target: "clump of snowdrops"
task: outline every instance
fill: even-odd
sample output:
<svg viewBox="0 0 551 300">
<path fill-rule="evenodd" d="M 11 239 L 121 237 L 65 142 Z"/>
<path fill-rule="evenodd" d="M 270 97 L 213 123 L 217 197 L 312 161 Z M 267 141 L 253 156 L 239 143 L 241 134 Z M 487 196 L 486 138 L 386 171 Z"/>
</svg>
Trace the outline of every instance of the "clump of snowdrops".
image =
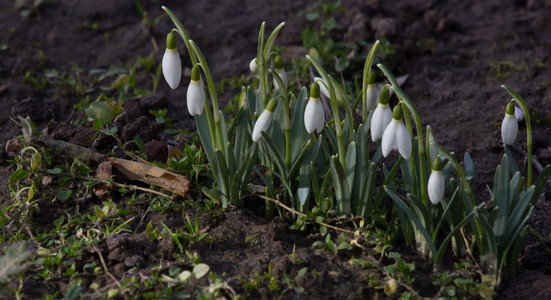
<svg viewBox="0 0 551 300">
<path fill-rule="evenodd" d="M 171 88 L 178 88 L 182 70 L 176 38 L 180 36 L 192 63 L 186 101 L 189 113 L 194 116 L 198 132 L 208 159 L 214 183 L 212 188 L 203 188 L 203 193 L 223 206 L 243 207 L 243 196 L 262 190 L 260 199 L 264 198 L 268 218 L 275 214 L 274 201 L 297 212 L 334 210 L 338 215 L 355 216 L 370 220 L 383 220 L 389 216 L 395 225 L 394 233 L 402 235 L 406 242 L 415 241 L 421 253 L 431 258 L 437 268 L 441 265 L 446 251 L 450 246 L 460 258 L 475 250 L 492 285 L 498 285 L 503 275 L 515 269 L 526 231 L 526 224 L 549 176 L 550 168 L 546 167 L 532 183 L 531 126 L 526 102 L 508 86 L 503 88 L 514 98 L 508 105 L 502 128 L 505 155 L 496 170 L 492 198 L 479 201 L 475 196 L 475 165 L 467 152 L 464 158 L 463 167 L 453 155 L 436 142 L 430 126 L 424 128 L 414 103 L 402 89 L 391 72 L 382 64 L 376 65 L 389 83 L 377 86 L 373 64 L 379 41 L 374 42 L 364 64 L 361 86 L 354 92 L 326 71 L 314 56 L 306 56 L 316 74 L 309 86 L 294 91 L 290 89 L 283 58 L 272 46 L 285 23 L 281 23 L 267 36 L 264 23 L 260 26 L 256 57 L 251 60 L 249 66 L 258 79 L 258 89 L 242 87 L 239 110 L 226 121 L 221 111 L 212 75 L 203 54 L 173 12 L 163 7 L 176 26 L 167 36 L 167 46 L 162 63 L 164 77 Z M 526 124 L 528 161 L 525 179 L 506 145 L 513 143 L 517 134 L 519 115 L 524 115 Z M 263 183 L 253 185 L 250 174 L 254 171 Z M 394 205 L 391 212 L 382 204 L 385 199 L 391 199 Z M 390 108 L 391 95 L 396 95 L 396 104 Z M 396 149 L 398 154 L 387 158 Z"/>
</svg>

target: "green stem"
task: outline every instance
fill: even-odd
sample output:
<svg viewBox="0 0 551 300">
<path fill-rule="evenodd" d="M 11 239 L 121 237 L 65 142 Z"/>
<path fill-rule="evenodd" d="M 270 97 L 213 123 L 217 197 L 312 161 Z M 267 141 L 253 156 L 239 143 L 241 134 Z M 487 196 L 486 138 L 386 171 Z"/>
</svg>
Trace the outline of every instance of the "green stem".
<svg viewBox="0 0 551 300">
<path fill-rule="evenodd" d="M 196 58 L 190 50 L 191 48 L 189 43 L 190 37 L 188 33 L 181 22 L 172 11 L 165 6 L 162 6 L 162 9 L 166 12 L 173 22 L 185 45 L 187 49 L 191 61 L 193 66 L 194 66 L 198 63 Z"/>
<path fill-rule="evenodd" d="M 335 90 L 332 83 L 331 78 L 325 70 L 317 60 L 309 55 L 306 55 L 307 59 L 309 59 L 328 85 L 328 89 L 330 94 L 330 101 L 335 127 L 335 131 L 337 139 L 338 145 L 338 153 L 340 162 L 344 169 L 346 170 L 345 150 L 342 127 L 336 95 Z"/>
<path fill-rule="evenodd" d="M 413 116 L 415 124 L 418 137 L 417 139 L 418 145 L 419 157 L 420 171 L 421 198 L 424 204 L 428 206 L 427 174 L 425 166 L 425 152 L 423 138 L 423 129 L 419 114 L 415 106 L 410 98 L 401 89 L 399 85 L 394 77 L 386 67 L 381 64 L 376 65 L 380 68 L 391 83 L 394 91 L 399 98 L 403 101 Z"/>
<path fill-rule="evenodd" d="M 523 111 L 525 119 L 527 131 L 527 161 L 528 159 L 527 166 L 527 187 L 530 187 L 532 184 L 532 134 L 530 116 L 527 104 L 521 96 L 517 92 L 510 88 L 505 85 L 502 85 L 503 88 L 506 89 Z"/>
</svg>

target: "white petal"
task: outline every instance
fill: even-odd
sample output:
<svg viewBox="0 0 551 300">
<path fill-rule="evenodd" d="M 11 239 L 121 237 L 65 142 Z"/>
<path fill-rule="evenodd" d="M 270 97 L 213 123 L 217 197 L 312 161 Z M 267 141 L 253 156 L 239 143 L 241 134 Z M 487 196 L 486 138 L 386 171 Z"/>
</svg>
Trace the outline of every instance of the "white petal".
<svg viewBox="0 0 551 300">
<path fill-rule="evenodd" d="M 256 72 L 257 68 L 258 68 L 257 63 L 257 59 L 256 57 L 250 61 L 249 66 L 250 69 L 252 73 Z"/>
<path fill-rule="evenodd" d="M 318 83 L 319 87 L 320 87 L 320 91 L 325 97 L 330 98 L 330 94 L 328 90 L 326 81 L 323 78 L 319 77 L 314 77 L 314 82 Z"/>
<path fill-rule="evenodd" d="M 252 140 L 256 142 L 257 141 L 259 141 L 262 136 L 261 132 L 267 130 L 271 122 L 273 113 L 268 110 L 264 110 L 262 114 L 260 115 L 255 124 L 252 135 Z"/>
<path fill-rule="evenodd" d="M 319 134 L 323 129 L 325 120 L 325 113 L 323 105 L 319 100 L 316 104 L 316 130 Z"/>
<path fill-rule="evenodd" d="M 382 138 L 385 129 L 388 125 L 392 119 L 392 112 L 389 106 L 384 104 L 379 104 L 375 110 L 371 120 L 371 126 L 370 124 L 372 142 L 374 142 Z"/>
<path fill-rule="evenodd" d="M 188 87 L 187 94 L 187 105 L 190 115 L 201 115 L 203 111 L 206 96 L 204 90 L 200 81 L 191 80 L 191 81 Z"/>
<path fill-rule="evenodd" d="M 402 121 L 398 121 L 396 137 L 396 145 L 400 154 L 404 159 L 408 159 L 410 157 L 412 148 L 411 139 L 410 135 L 407 129 Z"/>
<path fill-rule="evenodd" d="M 516 121 L 522 121 L 524 118 L 524 113 L 522 109 L 517 106 L 515 106 L 515 110 L 514 114 L 516 119 L 518 120 Z"/>
<path fill-rule="evenodd" d="M 513 144 L 516 138 L 516 136 L 518 132 L 518 123 L 516 118 L 512 115 L 506 114 L 503 120 L 501 128 L 502 139 L 504 144 L 511 145 Z"/>
<path fill-rule="evenodd" d="M 375 85 L 373 84 L 369 84 L 371 85 L 368 85 L 366 93 L 367 94 L 366 97 L 367 102 L 366 104 L 367 110 L 368 112 L 372 110 L 376 107 L 378 100 L 378 92 Z"/>
<path fill-rule="evenodd" d="M 384 157 L 387 157 L 391 150 L 396 147 L 396 132 L 398 128 L 398 121 L 393 119 L 388 125 L 385 129 L 382 138 L 382 153 Z"/>
<path fill-rule="evenodd" d="M 316 119 L 317 110 L 316 99 L 311 98 L 308 102 L 305 109 L 304 118 L 304 123 L 306 130 L 309 134 L 313 133 L 316 128 L 317 124 Z M 317 101 L 319 102 L 319 98 Z"/>
<path fill-rule="evenodd" d="M 163 56 L 162 63 L 162 69 L 164 77 L 170 87 L 174 89 L 178 87 L 181 77 L 182 70 L 180 57 L 176 49 L 169 49 L 167 48 Z"/>
<path fill-rule="evenodd" d="M 441 171 L 437 171 L 433 170 L 429 178 L 428 183 L 428 190 L 429 198 L 432 204 L 438 204 L 441 200 L 444 194 L 445 188 L 445 182 L 444 177 Z"/>
</svg>

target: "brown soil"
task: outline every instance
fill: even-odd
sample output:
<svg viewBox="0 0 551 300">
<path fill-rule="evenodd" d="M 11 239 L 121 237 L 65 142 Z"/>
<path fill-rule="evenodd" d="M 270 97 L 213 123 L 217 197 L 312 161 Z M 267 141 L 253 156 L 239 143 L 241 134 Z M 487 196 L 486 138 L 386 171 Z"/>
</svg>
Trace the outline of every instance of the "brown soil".
<svg viewBox="0 0 551 300">
<path fill-rule="evenodd" d="M 431 124 L 438 142 L 461 158 L 466 151 L 473 157 L 478 173 L 478 194 L 480 199 L 487 199 L 486 185 L 492 184 L 494 170 L 502 154 L 499 127 L 509 96 L 499 85 L 505 84 L 517 90 L 534 111 L 534 153 L 543 165 L 551 163 L 550 125 L 551 121 L 551 67 L 551 27 L 546 23 L 551 11 L 551 2 L 542 0 L 488 1 L 464 0 L 436 1 L 423 0 L 377 1 L 344 0 L 345 13 L 338 16 L 345 33 L 334 38 L 358 42 L 364 40 L 370 42 L 384 35 L 396 49 L 387 64 L 395 75 L 410 75 L 403 88 L 416 103 L 425 125 Z M 79 134 L 86 136 L 86 129 L 48 125 L 69 120 L 75 104 L 80 103 L 81 97 L 49 87 L 36 91 L 25 78 L 25 73 L 36 74 L 50 68 L 70 74 L 74 63 L 84 70 L 132 65 L 138 57 L 153 54 L 157 62 L 161 62 L 165 34 L 172 28 L 169 18 L 163 18 L 152 32 L 143 25 L 133 0 L 59 1 L 45 4 L 27 18 L 22 18 L 14 6 L 15 1 L 0 1 L 0 46 L 7 45 L 0 52 L 0 111 L 0 139 L 3 143 L 21 133 L 8 117 L 30 116 L 40 129 L 48 128 L 47 135 L 59 139 L 83 141 Z M 274 274 L 295 276 L 302 266 L 319 272 L 299 279 L 305 293 L 297 297 L 322 298 L 364 298 L 373 296 L 367 288 L 369 272 L 347 262 L 352 257 L 370 259 L 369 254 L 356 250 L 335 255 L 311 248 L 312 242 L 323 239 L 315 227 L 300 231 L 288 229 L 293 221 L 289 218 L 276 218 L 270 222 L 250 211 L 217 210 L 211 214 L 200 213 L 200 226 L 209 228 L 210 241 L 192 246 L 207 264 L 239 292 L 239 278 L 249 278 L 256 272 L 263 274 L 271 263 Z M 230 0 L 224 1 L 162 1 L 179 16 L 206 56 L 217 80 L 234 75 L 247 74 L 248 61 L 254 57 L 259 25 L 265 19 L 269 30 L 282 21 L 288 21 L 276 43 L 289 49 L 284 55 L 287 59 L 306 53 L 301 47 L 300 34 L 307 24 L 303 9 L 316 1 L 274 1 Z M 172 241 L 152 242 L 144 235 L 144 225 L 137 222 L 141 217 L 157 226 L 162 222 L 172 228 L 184 226 L 182 216 L 147 212 L 145 203 L 132 226 L 135 233 L 110 236 L 100 248 L 114 277 L 121 278 L 131 266 L 144 274 L 163 261 L 167 264 L 179 264 L 166 253 L 174 252 Z M 530 237 L 520 262 L 518 274 L 504 283 L 496 298 L 521 299 L 543 299 L 551 296 L 550 232 L 551 220 L 548 187 L 539 202 L 529 225 L 544 237 L 543 241 Z M 119 122 L 124 141 L 140 136 L 145 142 L 167 138 L 147 110 L 168 107 L 177 127 L 193 131 L 194 123 L 185 110 L 185 88 L 171 90 L 162 82 L 156 95 L 125 103 L 126 117 Z M 409 260 L 416 263 L 416 288 L 422 296 L 433 297 L 437 291 L 429 284 L 432 268 L 405 246 Z M 67 282 L 37 282 L 27 279 L 24 286 L 24 292 L 32 298 L 66 288 Z M 62 207 L 44 207 L 36 219 L 37 225 L 48 229 Z M 4 187 L 14 167 L 7 161 L 11 156 L 1 147 L 0 176 Z M 162 13 L 158 1 L 143 1 L 151 21 Z M 93 144 L 97 150 L 107 152 L 115 143 L 107 140 Z M 264 285 L 249 296 L 271 298 L 270 292 Z M 9 203 L 9 189 L 0 190 L 0 204 Z M 152 78 L 138 78 L 144 89 L 151 89 Z M 525 145 L 524 128 L 522 124 L 516 145 Z M 192 217 L 197 212 L 191 208 L 185 211 Z M 91 209 L 94 203 L 85 204 L 82 210 Z M 80 263 L 96 259 L 95 253 Z M 198 200 L 204 197 L 198 192 L 193 193 Z M 155 50 L 153 40 L 161 49 Z M 522 165 L 521 153 L 516 153 Z M 123 199 L 114 199 L 124 205 Z M 296 258 L 289 258 L 294 251 Z"/>
</svg>

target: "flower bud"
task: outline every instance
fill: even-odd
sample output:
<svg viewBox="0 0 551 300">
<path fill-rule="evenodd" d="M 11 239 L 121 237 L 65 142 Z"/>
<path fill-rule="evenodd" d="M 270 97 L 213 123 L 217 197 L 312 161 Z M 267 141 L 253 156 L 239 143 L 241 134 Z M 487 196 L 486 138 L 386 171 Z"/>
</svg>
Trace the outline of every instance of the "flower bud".
<svg viewBox="0 0 551 300">
<path fill-rule="evenodd" d="M 368 112 L 372 110 L 376 107 L 377 103 L 377 91 L 375 83 L 375 76 L 373 72 L 371 72 L 369 77 L 368 82 L 366 93 L 366 101 L 365 105 Z"/>
<path fill-rule="evenodd" d="M 507 106 L 506 113 L 501 126 L 501 131 L 503 143 L 507 145 L 512 145 L 515 141 L 518 130 L 518 122 L 515 116 L 515 110 L 514 101 L 512 100 Z"/>
<path fill-rule="evenodd" d="M 257 59 L 256 57 L 250 61 L 249 66 L 250 69 L 253 73 L 257 71 L 258 67 L 257 63 Z"/>
<path fill-rule="evenodd" d="M 310 97 L 305 109 L 304 118 L 304 122 L 306 130 L 310 134 L 316 131 L 319 133 L 323 130 L 325 115 L 323 105 L 320 100 L 320 87 L 318 83 L 314 82 L 311 88 Z"/>
<path fill-rule="evenodd" d="M 269 127 L 271 123 L 273 114 L 274 111 L 277 106 L 277 99 L 272 99 L 268 104 L 266 108 L 262 113 L 257 120 L 253 129 L 252 138 L 253 141 L 255 142 L 259 141 L 262 136 L 261 132 L 266 131 Z"/>
<path fill-rule="evenodd" d="M 445 188 L 445 180 L 441 170 L 437 170 L 433 169 L 429 178 L 428 183 L 428 191 L 429 199 L 433 205 L 439 204 L 442 199 L 444 194 Z"/>
<path fill-rule="evenodd" d="M 203 111 L 206 97 L 203 86 L 200 76 L 199 66 L 195 65 L 191 72 L 191 80 L 187 92 L 187 105 L 189 113 L 193 116 L 197 115 L 201 115 Z"/>
<path fill-rule="evenodd" d="M 167 36 L 166 43 L 167 47 L 163 56 L 162 63 L 162 67 L 163 75 L 166 81 L 171 88 L 174 89 L 178 87 L 181 77 L 182 70 L 180 57 L 178 52 L 176 48 L 176 35 L 171 31 Z"/>
</svg>

